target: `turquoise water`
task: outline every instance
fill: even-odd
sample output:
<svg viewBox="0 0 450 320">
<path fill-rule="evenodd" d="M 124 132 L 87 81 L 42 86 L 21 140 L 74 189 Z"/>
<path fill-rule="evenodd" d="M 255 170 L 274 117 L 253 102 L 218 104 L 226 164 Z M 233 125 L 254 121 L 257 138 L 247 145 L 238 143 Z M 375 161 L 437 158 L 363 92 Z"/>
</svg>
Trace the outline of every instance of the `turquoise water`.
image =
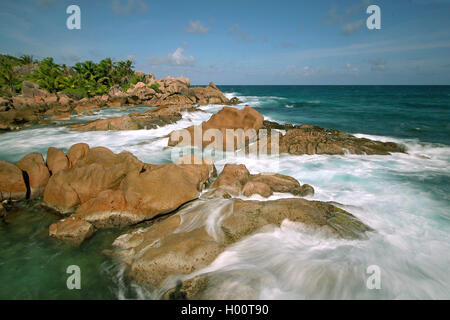
<svg viewBox="0 0 450 320">
<path fill-rule="evenodd" d="M 299 226 L 286 223 L 279 228 L 252 236 L 230 248 L 217 258 L 209 269 L 218 272 L 235 269 L 250 271 L 254 278 L 237 279 L 236 286 L 257 282 L 261 299 L 337 299 L 341 298 L 356 299 L 435 299 L 450 298 L 450 283 L 447 276 L 450 265 L 450 105 L 450 87 L 310 86 L 220 86 L 227 96 L 237 96 L 244 102 L 237 109 L 249 103 L 269 120 L 301 124 L 305 123 L 343 130 L 359 136 L 405 144 L 408 153 L 389 156 L 293 156 L 287 155 L 258 159 L 232 155 L 215 163 L 219 172 L 227 162 L 244 163 L 251 172 L 279 172 L 315 186 L 316 194 L 308 199 L 337 202 L 377 231 L 366 241 L 350 241 L 326 239 Z M 0 298 L 85 299 L 150 298 L 143 289 L 127 281 L 120 265 L 102 255 L 102 250 L 107 249 L 121 230 L 108 230 L 100 232 L 76 250 L 47 237 L 48 226 L 59 218 L 33 202 L 23 204 L 0 227 L 0 267 Z M 148 163 L 165 163 L 171 160 L 171 150 L 166 149 L 168 133 L 206 120 L 223 106 L 203 106 L 203 112 L 185 113 L 179 122 L 158 129 L 115 132 L 71 132 L 61 123 L 51 127 L 36 128 L 0 135 L 0 160 L 16 161 L 29 152 L 45 152 L 50 145 L 66 150 L 74 143 L 85 142 L 93 146 L 105 146 L 116 152 L 127 150 Z M 65 285 L 67 265 L 78 264 L 82 270 L 82 291 L 68 291 Z M 365 285 L 367 266 L 376 264 L 382 271 L 382 290 L 368 290 Z M 106 109 L 94 117 L 117 116 L 117 109 Z M 230 292 L 238 292 L 231 282 Z"/>
</svg>

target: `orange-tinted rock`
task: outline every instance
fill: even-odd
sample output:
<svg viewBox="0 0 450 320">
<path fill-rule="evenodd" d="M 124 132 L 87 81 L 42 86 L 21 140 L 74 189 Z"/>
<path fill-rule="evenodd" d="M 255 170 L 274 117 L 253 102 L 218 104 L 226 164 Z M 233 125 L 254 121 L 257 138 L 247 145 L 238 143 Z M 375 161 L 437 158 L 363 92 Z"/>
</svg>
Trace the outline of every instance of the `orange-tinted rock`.
<svg viewBox="0 0 450 320">
<path fill-rule="evenodd" d="M 73 217 L 69 217 L 49 226 L 49 235 L 59 240 L 63 241 L 72 245 L 80 245 L 83 241 L 94 235 L 95 229 L 92 224 L 83 220 Z"/>
<path fill-rule="evenodd" d="M 47 159 L 46 157 L 47 166 L 49 170 L 52 175 L 62 170 L 65 170 L 69 168 L 69 161 L 68 159 L 62 150 L 58 149 L 59 148 L 49 147 L 47 153 Z"/>
<path fill-rule="evenodd" d="M 23 171 L 27 174 L 30 191 L 30 198 L 36 198 L 42 196 L 45 188 L 48 182 L 50 175 L 49 171 L 47 167 L 41 154 L 39 153 L 31 153 L 22 158 L 16 165 Z"/>
<path fill-rule="evenodd" d="M 10 162 L 4 161 L 0 161 L 0 200 L 19 200 L 26 199 L 27 195 L 27 186 L 26 186 L 22 170 L 18 167 Z"/>
<path fill-rule="evenodd" d="M 85 143 L 78 143 L 73 145 L 72 145 L 69 149 L 67 153 L 67 157 L 69 161 L 69 166 L 72 167 L 76 164 L 77 161 L 85 156 L 86 156 L 89 151 L 89 145 Z"/>
<path fill-rule="evenodd" d="M 183 137 L 187 134 L 188 141 L 183 141 L 179 146 L 193 145 L 200 147 L 205 147 L 215 142 L 214 148 L 235 150 L 240 148 L 257 138 L 258 130 L 262 128 L 264 119 L 262 115 L 253 108 L 247 106 L 241 110 L 230 107 L 225 107 L 211 117 L 208 121 L 204 122 L 199 126 L 192 126 L 185 129 L 175 131 L 170 134 L 168 146 L 176 146 L 180 141 L 177 135 Z M 197 141 L 201 141 L 201 145 L 197 145 Z M 211 134 L 213 138 L 208 137 L 207 134 Z M 197 139 L 196 135 L 201 135 Z"/>
<path fill-rule="evenodd" d="M 255 194 L 258 194 L 264 197 L 270 197 L 273 193 L 271 189 L 267 184 L 260 182 L 248 181 L 244 186 L 242 190 L 242 194 L 247 197 L 249 197 Z"/>
</svg>

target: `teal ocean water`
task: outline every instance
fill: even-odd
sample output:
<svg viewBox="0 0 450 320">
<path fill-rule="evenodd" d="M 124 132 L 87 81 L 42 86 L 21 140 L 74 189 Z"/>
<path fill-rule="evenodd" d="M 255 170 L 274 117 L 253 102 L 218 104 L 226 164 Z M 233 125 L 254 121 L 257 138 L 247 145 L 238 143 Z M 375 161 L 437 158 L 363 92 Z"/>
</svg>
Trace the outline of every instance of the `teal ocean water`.
<svg viewBox="0 0 450 320">
<path fill-rule="evenodd" d="M 366 241 L 354 241 L 328 239 L 301 226 L 286 222 L 281 227 L 251 236 L 229 248 L 213 262 L 208 271 L 244 270 L 243 274 L 253 274 L 252 278 L 237 279 L 229 288 L 231 296 L 239 285 L 255 285 L 261 299 L 450 299 L 450 282 L 448 276 L 450 265 L 450 137 L 450 86 L 219 86 L 228 97 L 236 96 L 244 102 L 236 108 L 242 108 L 249 103 L 269 120 L 299 124 L 309 124 L 346 131 L 361 137 L 402 143 L 409 153 L 389 156 L 337 156 L 315 155 L 299 156 L 283 155 L 279 157 L 258 159 L 232 155 L 215 163 L 219 173 L 225 163 L 244 163 L 252 173 L 274 171 L 293 176 L 301 182 L 313 185 L 317 193 L 308 199 L 337 202 L 377 231 Z M 77 250 L 47 238 L 48 225 L 59 218 L 33 202 L 21 204 L 0 227 L 0 257 L 0 299 L 59 299 L 92 299 L 153 298 L 152 294 L 125 279 L 122 266 L 100 254 L 122 230 L 101 231 Z M 201 106 L 203 112 L 185 113 L 179 122 L 158 129 L 115 132 L 71 132 L 61 122 L 52 126 L 34 128 L 0 135 L 0 160 L 16 161 L 29 152 L 45 152 L 50 145 L 66 150 L 74 143 L 85 142 L 93 146 L 105 146 L 116 152 L 127 150 L 148 163 L 165 163 L 171 160 L 171 151 L 166 149 L 168 133 L 206 120 L 223 106 Z M 74 292 L 67 289 L 65 268 L 73 264 L 81 265 L 82 273 L 82 289 Z M 377 265 L 381 271 L 381 290 L 370 290 L 366 287 L 367 267 Z M 110 108 L 90 117 L 81 118 L 74 121 L 85 121 L 136 111 L 132 108 L 119 109 Z"/>
</svg>

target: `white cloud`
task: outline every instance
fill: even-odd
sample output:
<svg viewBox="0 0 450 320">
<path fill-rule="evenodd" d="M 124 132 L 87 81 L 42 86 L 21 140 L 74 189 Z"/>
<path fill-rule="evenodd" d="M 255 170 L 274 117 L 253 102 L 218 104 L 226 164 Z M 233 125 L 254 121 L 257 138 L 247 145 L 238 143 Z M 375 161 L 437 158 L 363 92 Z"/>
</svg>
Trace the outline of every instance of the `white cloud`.
<svg viewBox="0 0 450 320">
<path fill-rule="evenodd" d="M 160 65 L 181 66 L 187 66 L 192 64 L 195 60 L 196 59 L 192 56 L 187 56 L 183 55 L 185 49 L 183 48 L 178 48 L 172 53 L 170 53 L 165 56 L 156 56 L 150 57 L 148 58 L 148 62 L 152 65 Z"/>
<path fill-rule="evenodd" d="M 210 28 L 208 28 L 202 25 L 201 21 L 197 20 L 198 21 L 189 21 L 189 23 L 188 27 L 184 29 L 184 32 L 187 33 L 202 34 L 206 34 L 210 32 Z"/>
</svg>

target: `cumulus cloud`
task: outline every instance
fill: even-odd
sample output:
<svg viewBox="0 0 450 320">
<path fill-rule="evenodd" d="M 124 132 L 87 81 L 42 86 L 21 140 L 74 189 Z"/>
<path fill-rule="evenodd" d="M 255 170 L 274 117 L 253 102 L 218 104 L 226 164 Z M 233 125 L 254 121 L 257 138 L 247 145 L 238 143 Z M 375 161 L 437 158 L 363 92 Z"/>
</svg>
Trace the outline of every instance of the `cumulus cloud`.
<svg viewBox="0 0 450 320">
<path fill-rule="evenodd" d="M 178 48 L 172 53 L 170 53 L 164 56 L 156 56 L 150 57 L 148 58 L 148 62 L 152 65 L 159 65 L 180 66 L 187 66 L 192 65 L 195 60 L 196 59 L 192 56 L 186 56 L 183 54 L 185 50 L 184 48 Z"/>
<path fill-rule="evenodd" d="M 112 5 L 112 9 L 115 14 L 119 15 L 135 13 L 143 13 L 147 12 L 148 7 L 144 0 L 113 0 Z"/>
<path fill-rule="evenodd" d="M 370 60 L 369 62 L 372 71 L 385 71 L 387 66 L 387 61 L 384 59 L 378 58 L 380 59 Z"/>
<path fill-rule="evenodd" d="M 186 33 L 201 34 L 206 34 L 210 32 L 210 28 L 205 27 L 199 20 L 195 20 L 197 21 L 189 21 L 189 23 L 188 27 L 184 29 L 185 34 Z"/>
<path fill-rule="evenodd" d="M 233 36 L 238 43 L 243 42 L 252 42 L 255 40 L 251 38 L 250 38 L 247 32 L 246 32 L 241 28 L 239 24 L 235 24 L 229 29 L 228 33 Z"/>
</svg>

